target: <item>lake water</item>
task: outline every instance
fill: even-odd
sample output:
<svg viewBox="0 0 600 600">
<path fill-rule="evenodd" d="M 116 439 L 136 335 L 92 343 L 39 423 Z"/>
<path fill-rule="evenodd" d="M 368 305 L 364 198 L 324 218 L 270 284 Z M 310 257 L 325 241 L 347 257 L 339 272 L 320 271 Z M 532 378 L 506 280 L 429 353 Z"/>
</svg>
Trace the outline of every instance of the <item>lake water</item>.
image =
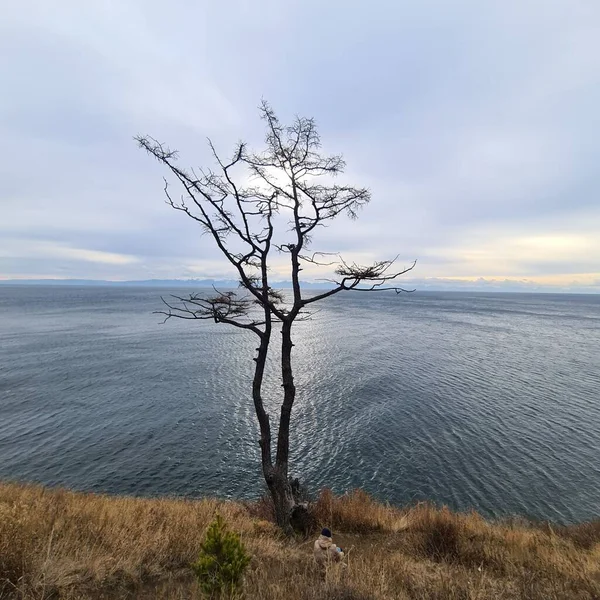
<svg viewBox="0 0 600 600">
<path fill-rule="evenodd" d="M 292 421 L 292 470 L 314 489 L 327 485 L 340 492 L 360 485 L 385 500 L 400 504 L 427 499 L 459 509 L 475 508 L 488 516 L 518 514 L 566 523 L 600 517 L 600 296 L 418 292 L 412 295 L 378 294 L 338 295 L 324 302 L 313 320 L 297 324 L 294 357 L 298 394 Z M 162 321 L 152 311 L 160 308 L 161 290 L 147 288 L 2 286 L 0 290 L 0 478 L 39 482 L 86 490 L 143 495 L 211 495 L 252 498 L 261 492 L 257 426 L 249 393 L 256 340 L 252 334 L 209 322 Z M 276 411 L 282 390 L 276 380 L 268 380 L 265 390 L 270 410 Z"/>
</svg>

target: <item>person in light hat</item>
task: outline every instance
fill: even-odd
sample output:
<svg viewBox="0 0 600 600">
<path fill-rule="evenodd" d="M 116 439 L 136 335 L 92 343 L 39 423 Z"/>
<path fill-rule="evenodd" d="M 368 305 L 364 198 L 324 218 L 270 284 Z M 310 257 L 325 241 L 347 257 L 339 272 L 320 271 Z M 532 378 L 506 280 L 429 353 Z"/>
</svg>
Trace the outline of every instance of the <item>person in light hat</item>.
<svg viewBox="0 0 600 600">
<path fill-rule="evenodd" d="M 321 534 L 314 544 L 314 559 L 318 566 L 325 567 L 332 563 L 336 563 L 342 561 L 344 554 L 342 548 L 337 547 L 332 538 L 332 533 L 328 528 L 324 528 L 321 532 Z"/>
</svg>

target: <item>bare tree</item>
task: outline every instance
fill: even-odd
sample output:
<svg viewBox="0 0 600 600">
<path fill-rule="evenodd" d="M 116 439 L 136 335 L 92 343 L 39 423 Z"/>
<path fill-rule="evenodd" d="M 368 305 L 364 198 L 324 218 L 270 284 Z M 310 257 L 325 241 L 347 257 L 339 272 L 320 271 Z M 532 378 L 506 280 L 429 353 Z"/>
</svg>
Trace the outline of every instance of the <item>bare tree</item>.
<svg viewBox="0 0 600 600">
<path fill-rule="evenodd" d="M 309 317 L 310 305 L 342 291 L 407 291 L 392 282 L 413 268 L 414 264 L 401 269 L 395 268 L 396 259 L 380 261 L 368 266 L 346 262 L 338 255 L 307 251 L 316 228 L 344 213 L 354 220 L 359 208 L 371 200 L 368 189 L 335 184 L 332 179 L 344 170 L 345 164 L 341 156 L 325 156 L 320 153 L 320 139 L 313 119 L 297 117 L 291 125 L 283 126 L 269 105 L 264 101 L 259 110 L 266 125 L 266 149 L 260 153 L 251 153 L 243 142 L 237 145 L 230 160 L 223 160 L 208 140 L 216 165 L 216 169 L 184 170 L 176 164 L 177 153 L 150 137 L 136 137 L 138 144 L 166 166 L 183 187 L 184 193 L 177 200 L 172 196 L 166 178 L 164 188 L 169 205 L 199 223 L 239 275 L 239 291 L 218 292 L 205 297 L 197 294 L 165 300 L 165 318 L 208 319 L 253 332 L 260 339 L 255 360 L 252 396 L 259 425 L 262 470 L 274 503 L 277 522 L 285 530 L 290 530 L 290 519 L 295 503 L 289 476 L 290 419 L 296 394 L 292 364 L 292 327 L 295 321 Z M 281 330 L 281 377 L 283 392 L 274 458 L 272 451 L 272 430 L 270 417 L 265 408 L 262 391 L 266 365 L 274 325 Z M 304 296 L 299 274 L 307 264 L 330 265 L 335 273 L 331 288 L 315 295 Z M 292 288 L 291 299 L 286 302 L 283 294 L 270 286 L 269 279 L 273 255 L 288 256 Z"/>
</svg>

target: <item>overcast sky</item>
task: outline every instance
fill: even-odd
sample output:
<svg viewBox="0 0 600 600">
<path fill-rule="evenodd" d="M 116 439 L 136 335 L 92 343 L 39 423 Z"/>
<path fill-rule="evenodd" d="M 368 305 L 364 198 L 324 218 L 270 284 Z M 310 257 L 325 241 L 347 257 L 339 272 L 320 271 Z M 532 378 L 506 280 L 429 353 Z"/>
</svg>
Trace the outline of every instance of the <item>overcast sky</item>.
<svg viewBox="0 0 600 600">
<path fill-rule="evenodd" d="M 343 153 L 348 166 L 342 181 L 371 188 L 373 199 L 354 223 L 343 218 L 315 238 L 315 248 L 341 251 L 362 262 L 398 254 L 402 263 L 419 259 L 412 277 L 423 284 L 470 285 L 531 289 L 600 290 L 600 4 L 597 0 L 522 0 L 268 1 L 262 0 L 221 2 L 133 0 L 5 0 L 0 21 L 0 278 L 77 278 L 123 280 L 159 278 L 228 278 L 234 274 L 192 222 L 163 204 L 161 166 L 137 148 L 131 136 L 147 133 L 181 150 L 181 163 L 192 166 L 211 164 L 205 141 L 208 135 L 226 155 L 240 138 L 259 149 L 264 135 L 256 106 L 265 97 L 285 122 L 299 114 L 317 119 L 325 151 Z M 276 275 L 286 280 L 286 272 L 276 265 Z"/>
</svg>

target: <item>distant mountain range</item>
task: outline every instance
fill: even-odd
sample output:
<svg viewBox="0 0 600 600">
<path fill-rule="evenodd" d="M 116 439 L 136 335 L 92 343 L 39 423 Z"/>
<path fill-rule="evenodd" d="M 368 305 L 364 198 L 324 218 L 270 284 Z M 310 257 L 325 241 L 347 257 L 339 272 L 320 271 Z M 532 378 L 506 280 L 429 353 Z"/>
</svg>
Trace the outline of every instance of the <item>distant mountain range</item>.
<svg viewBox="0 0 600 600">
<path fill-rule="evenodd" d="M 192 279 L 187 280 L 179 279 L 167 279 L 163 280 L 159 279 L 123 281 L 73 279 L 9 279 L 7 280 L 0 280 L 0 285 L 49 285 L 72 286 L 116 286 L 139 287 L 163 287 L 167 288 L 182 287 L 192 287 L 209 288 L 213 287 L 225 289 L 238 288 L 238 280 Z M 325 282 L 300 282 L 304 288 L 315 289 L 330 289 L 334 286 Z M 287 281 L 277 281 L 270 283 L 274 289 L 291 288 L 291 282 Z"/>
<path fill-rule="evenodd" d="M 501 292 L 534 293 L 575 293 L 596 294 L 600 293 L 600 282 L 589 285 L 579 285 L 574 282 L 569 285 L 560 286 L 554 285 L 541 285 L 527 280 L 491 279 L 481 278 L 475 281 L 461 280 L 446 280 L 442 278 L 424 278 L 426 279 L 399 280 L 398 285 L 407 289 L 415 289 L 421 292 L 439 292 L 443 291 L 462 292 Z M 75 279 L 9 279 L 0 281 L 0 286 L 5 285 L 36 286 L 90 286 L 178 288 L 213 288 L 225 290 L 238 288 L 238 281 L 230 279 L 158 279 L 123 281 Z M 327 282 L 304 282 L 300 282 L 304 289 L 330 289 L 335 286 Z M 270 283 L 274 289 L 291 289 L 291 281 L 275 281 Z"/>
</svg>

